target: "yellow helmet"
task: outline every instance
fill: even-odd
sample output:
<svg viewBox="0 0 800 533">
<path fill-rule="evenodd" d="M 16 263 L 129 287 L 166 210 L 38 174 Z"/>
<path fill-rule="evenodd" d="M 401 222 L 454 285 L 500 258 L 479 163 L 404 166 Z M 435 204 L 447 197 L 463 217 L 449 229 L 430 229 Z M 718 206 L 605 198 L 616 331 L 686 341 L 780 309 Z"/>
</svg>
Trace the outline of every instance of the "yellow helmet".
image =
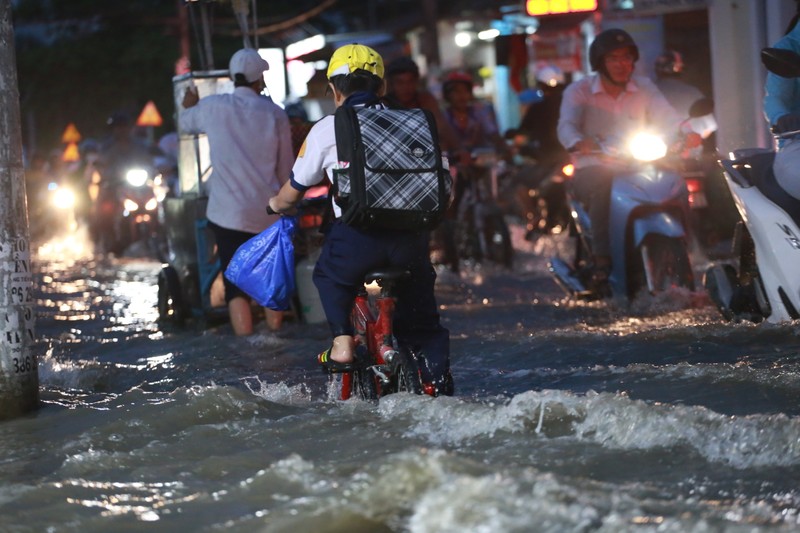
<svg viewBox="0 0 800 533">
<path fill-rule="evenodd" d="M 384 65 L 382 57 L 376 51 L 369 47 L 364 45 L 353 43 L 341 47 L 334 51 L 329 63 L 327 71 L 327 76 L 329 79 L 333 76 L 344 74 L 345 75 L 349 74 L 358 69 L 367 71 L 383 79 L 384 75 Z"/>
</svg>

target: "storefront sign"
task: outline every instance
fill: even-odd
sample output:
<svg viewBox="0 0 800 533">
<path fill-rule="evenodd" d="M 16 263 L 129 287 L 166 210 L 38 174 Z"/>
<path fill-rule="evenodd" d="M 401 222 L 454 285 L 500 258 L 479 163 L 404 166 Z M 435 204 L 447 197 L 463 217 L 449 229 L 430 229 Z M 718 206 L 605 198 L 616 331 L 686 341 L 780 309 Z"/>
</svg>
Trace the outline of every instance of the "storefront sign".
<svg viewBox="0 0 800 533">
<path fill-rule="evenodd" d="M 565 72 L 573 72 L 582 70 L 581 53 L 582 40 L 579 29 L 575 28 L 571 30 L 548 32 L 538 32 L 532 36 L 533 40 L 534 59 L 537 65 L 549 64 L 557 67 Z"/>
</svg>

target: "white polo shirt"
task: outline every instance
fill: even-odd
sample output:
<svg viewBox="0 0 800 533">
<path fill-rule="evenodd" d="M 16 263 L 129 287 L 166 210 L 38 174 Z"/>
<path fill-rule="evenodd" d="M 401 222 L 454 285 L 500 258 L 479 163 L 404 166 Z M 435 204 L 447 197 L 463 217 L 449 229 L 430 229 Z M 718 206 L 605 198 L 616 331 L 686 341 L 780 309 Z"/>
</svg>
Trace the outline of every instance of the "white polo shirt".
<svg viewBox="0 0 800 533">
<path fill-rule="evenodd" d="M 288 118 L 285 112 L 268 98 L 246 87 L 236 87 L 232 93 L 213 95 L 202 98 L 195 107 L 185 109 L 180 113 L 179 126 L 182 133 L 207 133 L 210 149 L 210 158 L 213 169 L 208 182 L 209 199 L 206 216 L 209 220 L 222 227 L 252 233 L 259 233 L 279 218 L 275 215 L 268 215 L 265 209 L 270 197 L 274 196 L 289 176 L 294 159 Z"/>
<path fill-rule="evenodd" d="M 672 140 L 679 132 L 680 118 L 653 82 L 646 77 L 634 76 L 627 84 L 624 91 L 615 98 L 604 90 L 598 73 L 570 84 L 564 91 L 557 130 L 558 138 L 563 146 L 568 149 L 584 138 L 595 137 L 602 139 L 616 136 L 622 139 L 648 126 L 655 127 L 666 138 Z M 573 154 L 576 167 L 581 168 L 599 163 L 598 157 L 591 155 Z"/>
<path fill-rule="evenodd" d="M 333 170 L 341 168 L 337 154 L 334 124 L 334 115 L 328 115 L 317 122 L 310 130 L 299 152 L 291 173 L 291 185 L 297 190 L 303 192 L 312 187 L 321 183 L 327 177 L 333 183 Z M 334 215 L 338 218 L 341 214 L 341 209 L 333 202 Z"/>
</svg>

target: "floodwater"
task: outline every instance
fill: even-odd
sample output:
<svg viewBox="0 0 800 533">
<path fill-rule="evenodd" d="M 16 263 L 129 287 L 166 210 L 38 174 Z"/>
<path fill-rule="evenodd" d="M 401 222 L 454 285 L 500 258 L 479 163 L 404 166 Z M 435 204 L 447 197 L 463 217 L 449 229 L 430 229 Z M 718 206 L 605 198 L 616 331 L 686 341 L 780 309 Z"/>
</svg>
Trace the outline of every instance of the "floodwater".
<svg viewBox="0 0 800 533">
<path fill-rule="evenodd" d="M 797 325 L 735 324 L 724 323 L 702 293 L 672 293 L 622 309 L 604 303 L 576 304 L 567 301 L 545 271 L 545 257 L 554 245 L 544 239 L 534 245 L 519 242 L 515 271 L 475 267 L 458 277 L 442 276 L 437 288 L 444 321 L 451 333 L 456 396 L 437 399 L 398 394 L 374 403 L 335 400 L 325 376 L 315 367 L 314 356 L 328 343 L 326 327 L 289 322 L 280 334 L 268 334 L 261 324 L 254 337 L 235 338 L 227 325 L 165 333 L 157 328 L 155 279 L 160 265 L 145 258 L 104 259 L 43 247 L 34 259 L 39 292 L 36 327 L 42 409 L 29 416 L 0 423 L 0 532 L 218 531 L 243 532 L 731 532 L 800 531 L 800 343 Z"/>
</svg>

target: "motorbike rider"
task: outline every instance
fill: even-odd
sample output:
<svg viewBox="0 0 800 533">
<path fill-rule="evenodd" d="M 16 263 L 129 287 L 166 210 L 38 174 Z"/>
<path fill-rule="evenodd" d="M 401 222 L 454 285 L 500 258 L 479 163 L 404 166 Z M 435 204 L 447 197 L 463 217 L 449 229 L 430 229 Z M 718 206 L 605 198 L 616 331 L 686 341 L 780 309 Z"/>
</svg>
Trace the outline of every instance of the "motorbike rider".
<svg viewBox="0 0 800 533">
<path fill-rule="evenodd" d="M 655 60 L 654 69 L 656 76 L 656 85 L 668 101 L 681 117 L 688 117 L 691 105 L 704 97 L 703 93 L 696 87 L 687 83 L 682 79 L 685 66 L 682 55 L 674 50 L 666 50 Z"/>
<path fill-rule="evenodd" d="M 599 285 L 607 281 L 611 266 L 610 255 L 609 222 L 610 194 L 614 176 L 619 169 L 614 165 L 603 161 L 599 154 L 601 148 L 599 143 L 608 138 L 623 138 L 646 126 L 655 126 L 666 135 L 679 133 L 680 117 L 650 79 L 634 74 L 636 62 L 639 58 L 639 49 L 630 35 L 622 29 L 609 29 L 600 33 L 591 44 L 589 53 L 590 65 L 595 73 L 570 84 L 564 92 L 557 131 L 560 143 L 572 154 L 576 170 L 571 183 L 574 196 L 586 206 L 592 224 L 593 250 L 592 281 Z"/>
<path fill-rule="evenodd" d="M 469 155 L 451 126 L 444 116 L 439 103 L 431 92 L 420 87 L 421 78 L 419 68 L 415 61 L 409 57 L 403 56 L 394 60 L 387 65 L 386 70 L 387 91 L 384 99 L 389 106 L 408 109 L 417 108 L 428 110 L 433 114 L 436 124 L 442 150 L 467 163 Z"/>
<path fill-rule="evenodd" d="M 332 346 L 318 356 L 318 362 L 330 371 L 345 371 L 353 365 L 355 347 L 351 311 L 358 287 L 362 285 L 366 273 L 378 267 L 401 266 L 411 271 L 411 279 L 398 287 L 398 301 L 394 318 L 394 332 L 401 342 L 419 346 L 428 362 L 423 379 L 428 380 L 444 394 L 453 394 L 449 368 L 449 332 L 440 323 L 434 291 L 436 275 L 428 256 L 428 233 L 398 230 L 360 229 L 340 221 L 341 209 L 334 203 L 333 208 L 334 220 L 328 225 L 321 255 L 317 262 L 313 275 L 333 337 Z M 381 56 L 371 48 L 356 43 L 339 47 L 332 56 L 326 73 L 336 107 L 372 105 L 377 104 L 384 89 L 384 66 Z M 333 171 L 339 167 L 333 115 L 328 115 L 316 123 L 309 133 L 292 170 L 291 178 L 268 203 L 275 212 L 290 212 L 308 189 L 333 176 Z"/>
<path fill-rule="evenodd" d="M 768 71 L 765 85 L 764 114 L 768 122 L 776 133 L 800 131 L 800 100 L 797 96 L 800 92 L 800 78 L 785 78 Z M 794 136 L 787 139 L 780 140 L 773 165 L 776 180 L 785 191 L 796 199 L 800 199 L 800 176 L 797 170 L 800 166 L 800 136 Z M 799 13 L 793 18 L 784 36 L 774 44 L 774 47 L 800 53 L 800 25 L 797 20 L 800 16 L 800 5 L 798 5 Z"/>
<path fill-rule="evenodd" d="M 148 145 L 147 145 L 134 135 L 134 124 L 130 115 L 124 112 L 114 112 L 107 121 L 109 129 L 109 136 L 101 147 L 99 156 L 96 164 L 101 174 L 101 186 L 117 187 L 124 183 L 126 171 L 134 167 L 151 168 L 153 153 Z"/>
<path fill-rule="evenodd" d="M 457 136 L 461 145 L 469 150 L 484 147 L 494 147 L 503 158 L 510 158 L 510 151 L 505 141 L 500 134 L 495 115 L 491 105 L 481 103 L 476 101 L 473 91 L 474 81 L 471 75 L 462 71 L 454 71 L 446 76 L 442 85 L 443 96 L 447 104 L 445 111 L 445 117 Z"/>
<path fill-rule="evenodd" d="M 533 146 L 532 154 L 543 166 L 549 166 L 553 163 L 559 163 L 565 159 L 566 153 L 557 136 L 557 129 L 560 107 L 566 85 L 563 71 L 555 66 L 548 65 L 536 70 L 537 89 L 540 95 L 539 99 L 529 105 L 522 119 L 518 130 L 527 136 L 528 144 Z"/>
<path fill-rule="evenodd" d="M 153 173 L 152 163 L 153 155 L 149 147 L 134 135 L 134 122 L 128 112 L 118 111 L 111 115 L 107 121 L 109 136 L 102 144 L 93 169 L 98 172 L 99 180 L 97 194 L 91 219 L 90 232 L 96 240 L 100 239 L 100 234 L 104 232 L 115 231 L 114 208 L 121 200 L 121 188 L 125 186 L 127 171 L 136 168 L 141 168 Z M 115 235 L 112 240 L 115 241 L 121 236 Z"/>
</svg>

